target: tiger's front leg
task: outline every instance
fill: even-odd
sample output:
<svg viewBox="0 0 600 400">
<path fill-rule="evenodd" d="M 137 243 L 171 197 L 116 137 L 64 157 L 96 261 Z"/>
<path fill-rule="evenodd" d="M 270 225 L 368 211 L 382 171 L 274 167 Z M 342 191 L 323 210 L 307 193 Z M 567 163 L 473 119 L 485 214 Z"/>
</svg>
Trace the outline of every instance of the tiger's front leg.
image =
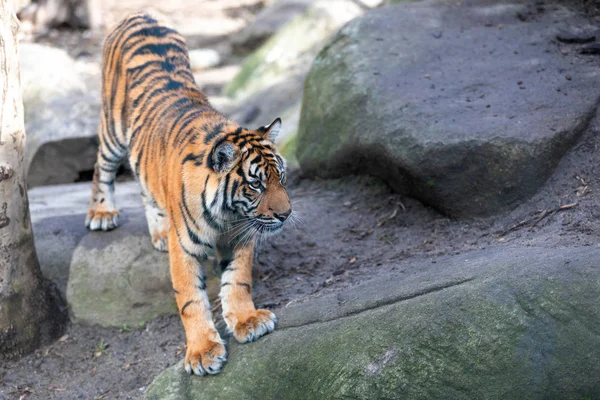
<svg viewBox="0 0 600 400">
<path fill-rule="evenodd" d="M 186 371 L 197 375 L 214 374 L 219 372 L 226 358 L 226 350 L 223 342 L 213 323 L 209 301 L 206 291 L 205 277 L 200 263 L 197 258 L 189 254 L 181 247 L 175 228 L 170 228 L 168 243 L 170 259 L 170 266 L 173 286 L 176 294 L 176 299 L 181 318 L 186 334 L 186 353 L 184 365 Z"/>
<path fill-rule="evenodd" d="M 239 343 L 244 343 L 254 341 L 264 335 L 273 331 L 277 320 L 276 316 L 270 311 L 262 309 L 256 309 L 251 297 L 252 283 L 252 263 L 254 247 L 254 243 L 252 242 L 242 247 L 234 249 L 232 259 L 223 259 L 219 261 L 223 268 L 221 279 L 221 288 L 219 296 L 221 300 L 224 319 L 229 330 Z"/>
</svg>

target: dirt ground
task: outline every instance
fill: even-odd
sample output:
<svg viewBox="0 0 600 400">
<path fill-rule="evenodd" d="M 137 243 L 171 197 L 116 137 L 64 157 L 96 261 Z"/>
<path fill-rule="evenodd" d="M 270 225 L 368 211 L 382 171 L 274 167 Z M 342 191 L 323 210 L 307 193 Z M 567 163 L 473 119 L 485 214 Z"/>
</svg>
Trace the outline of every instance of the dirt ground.
<svg viewBox="0 0 600 400">
<path fill-rule="evenodd" d="M 297 220 L 280 235 L 263 244 L 255 261 L 254 299 L 258 306 L 272 309 L 341 289 L 351 290 L 352 286 L 365 280 L 390 274 L 407 276 L 416 272 L 417 261 L 429 260 L 434 264 L 439 257 L 499 246 L 521 246 L 564 247 L 597 246 L 600 241 L 600 152 L 600 121 L 595 121 L 579 142 L 561 162 L 553 175 L 536 196 L 512 212 L 492 218 L 466 221 L 451 220 L 417 201 L 392 192 L 385 184 L 367 176 L 325 181 L 307 179 L 298 171 L 290 173 L 289 188 Z M 0 365 L 0 399 L 133 399 L 142 397 L 144 390 L 161 371 L 180 360 L 184 353 L 184 332 L 178 316 L 158 318 L 145 325 L 115 329 L 71 325 L 60 340 L 23 358 Z"/>
<path fill-rule="evenodd" d="M 390 274 L 409 275 L 417 272 L 416 261 L 430 260 L 433 264 L 440 257 L 493 246 L 596 246 L 600 241 L 600 209 L 599 140 L 597 127 L 588 132 L 573 152 L 566 157 L 541 192 L 527 203 L 507 215 L 482 220 L 462 221 L 451 220 L 416 201 L 391 192 L 384 184 L 370 177 L 359 177 L 325 181 L 307 180 L 297 172 L 290 177 L 290 192 L 299 221 L 262 246 L 255 263 L 255 278 L 254 299 L 258 306 L 272 309 L 344 288 L 350 291 L 352 286 L 365 280 Z M 19 360 L 0 366 L 0 398 L 65 399 L 126 399 L 141 398 L 145 389 L 160 372 L 183 358 L 184 332 L 177 316 L 160 318 L 141 327 L 127 327 L 115 329 L 71 325 L 62 339 Z"/>
</svg>

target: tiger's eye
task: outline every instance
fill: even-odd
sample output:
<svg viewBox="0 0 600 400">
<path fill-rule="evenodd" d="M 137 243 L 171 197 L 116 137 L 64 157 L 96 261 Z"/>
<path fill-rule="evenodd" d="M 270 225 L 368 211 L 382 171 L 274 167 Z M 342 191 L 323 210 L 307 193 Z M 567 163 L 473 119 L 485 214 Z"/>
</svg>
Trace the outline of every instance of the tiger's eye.
<svg viewBox="0 0 600 400">
<path fill-rule="evenodd" d="M 253 180 L 255 181 L 252 181 L 248 184 L 254 189 L 260 189 L 262 186 L 261 182 L 258 180 Z"/>
</svg>

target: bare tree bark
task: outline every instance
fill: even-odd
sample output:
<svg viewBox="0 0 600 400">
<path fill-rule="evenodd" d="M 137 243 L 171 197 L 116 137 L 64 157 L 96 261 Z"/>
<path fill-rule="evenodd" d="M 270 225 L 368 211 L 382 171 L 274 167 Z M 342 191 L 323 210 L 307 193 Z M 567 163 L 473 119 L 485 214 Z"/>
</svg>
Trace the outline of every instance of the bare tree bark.
<svg viewBox="0 0 600 400">
<path fill-rule="evenodd" d="M 41 274 L 34 246 L 29 213 L 24 158 L 25 134 L 17 34 L 19 23 L 16 17 L 13 0 L 0 0 L 0 359 L 15 357 L 32 350 L 60 334 L 65 322 L 65 315 L 61 308 L 60 298 Z"/>
</svg>

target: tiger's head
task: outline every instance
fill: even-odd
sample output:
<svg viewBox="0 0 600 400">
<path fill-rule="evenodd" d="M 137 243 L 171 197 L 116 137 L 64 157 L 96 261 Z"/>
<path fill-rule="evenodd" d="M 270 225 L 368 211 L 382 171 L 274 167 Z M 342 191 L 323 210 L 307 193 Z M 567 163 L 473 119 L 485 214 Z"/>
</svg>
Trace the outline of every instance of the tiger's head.
<svg viewBox="0 0 600 400">
<path fill-rule="evenodd" d="M 255 130 L 248 130 L 238 127 L 228 133 L 219 141 L 215 145 L 211 153 L 212 167 L 217 173 L 226 174 L 223 180 L 223 207 L 230 215 L 229 220 L 233 226 L 243 227 L 246 231 L 264 234 L 272 234 L 280 231 L 284 223 L 292 213 L 291 203 L 286 188 L 286 164 L 284 159 L 279 155 L 273 142 L 281 129 L 281 121 L 278 117 L 273 123 Z"/>
</svg>

